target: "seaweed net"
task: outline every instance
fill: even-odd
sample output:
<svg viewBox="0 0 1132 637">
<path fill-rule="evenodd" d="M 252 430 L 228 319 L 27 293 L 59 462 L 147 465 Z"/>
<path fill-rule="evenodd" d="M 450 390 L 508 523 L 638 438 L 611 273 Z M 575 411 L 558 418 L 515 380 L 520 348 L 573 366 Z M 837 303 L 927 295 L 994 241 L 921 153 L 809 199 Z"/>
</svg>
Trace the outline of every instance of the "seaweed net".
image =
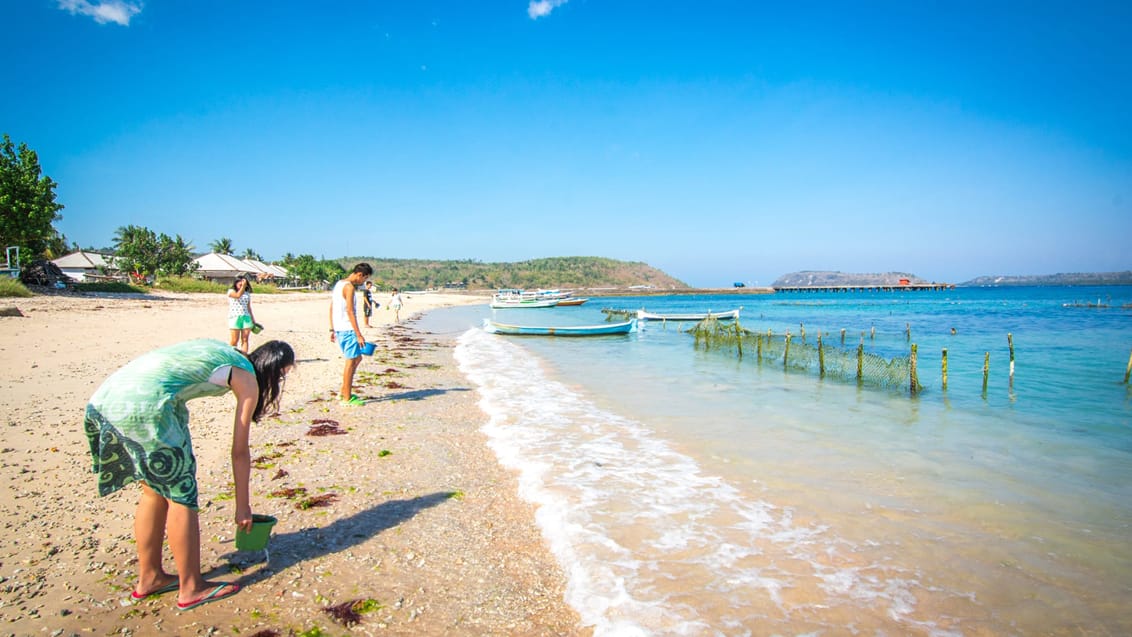
<svg viewBox="0 0 1132 637">
<path fill-rule="evenodd" d="M 804 336 L 753 331 L 742 327 L 738 322 L 724 323 L 711 317 L 696 324 L 688 330 L 695 338 L 695 347 L 707 350 L 729 352 L 744 360 L 752 360 L 761 365 L 777 366 L 789 371 L 809 373 L 822 377 L 879 388 L 908 391 L 914 394 L 922 390 L 917 377 L 914 344 L 909 355 L 889 358 L 866 351 L 863 343 L 854 348 L 845 348 L 823 341 L 822 335 L 808 341 Z"/>
</svg>

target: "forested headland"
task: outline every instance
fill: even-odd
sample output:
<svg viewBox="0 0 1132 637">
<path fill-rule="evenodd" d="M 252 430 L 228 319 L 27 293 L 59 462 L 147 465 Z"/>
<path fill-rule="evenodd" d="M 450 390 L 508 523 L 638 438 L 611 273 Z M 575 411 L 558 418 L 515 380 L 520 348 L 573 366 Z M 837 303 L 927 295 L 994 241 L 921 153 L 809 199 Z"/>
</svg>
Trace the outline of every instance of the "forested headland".
<svg viewBox="0 0 1132 637">
<path fill-rule="evenodd" d="M 360 261 L 369 262 L 374 268 L 374 280 L 386 287 L 397 287 L 404 289 L 452 288 L 474 290 L 493 290 L 503 288 L 622 288 L 687 289 L 687 284 L 643 262 L 629 262 L 599 257 L 553 257 L 514 262 L 499 262 L 493 263 L 469 260 L 386 259 L 373 257 L 357 256 L 337 260 L 347 271 Z"/>
</svg>

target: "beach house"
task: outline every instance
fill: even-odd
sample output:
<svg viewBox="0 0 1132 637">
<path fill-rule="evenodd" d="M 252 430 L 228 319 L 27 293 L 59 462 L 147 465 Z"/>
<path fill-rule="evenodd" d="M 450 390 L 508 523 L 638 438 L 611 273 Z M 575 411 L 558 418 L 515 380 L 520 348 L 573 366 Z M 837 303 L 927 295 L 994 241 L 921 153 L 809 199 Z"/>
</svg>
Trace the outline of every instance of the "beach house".
<svg viewBox="0 0 1132 637">
<path fill-rule="evenodd" d="M 80 250 L 51 261 L 66 275 L 79 282 L 95 280 L 105 280 L 111 278 L 117 278 L 119 274 L 114 262 L 114 256 Z"/>
</svg>

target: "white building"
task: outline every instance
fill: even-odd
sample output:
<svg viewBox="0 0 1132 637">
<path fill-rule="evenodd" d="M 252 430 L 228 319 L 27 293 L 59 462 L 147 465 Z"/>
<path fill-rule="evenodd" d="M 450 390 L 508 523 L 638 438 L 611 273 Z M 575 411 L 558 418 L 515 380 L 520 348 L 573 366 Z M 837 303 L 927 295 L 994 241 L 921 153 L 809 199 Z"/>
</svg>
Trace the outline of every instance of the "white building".
<svg viewBox="0 0 1132 637">
<path fill-rule="evenodd" d="M 114 256 L 90 252 L 80 250 L 51 261 L 67 276 L 81 282 L 93 278 L 114 274 L 117 270 L 114 264 Z"/>
</svg>

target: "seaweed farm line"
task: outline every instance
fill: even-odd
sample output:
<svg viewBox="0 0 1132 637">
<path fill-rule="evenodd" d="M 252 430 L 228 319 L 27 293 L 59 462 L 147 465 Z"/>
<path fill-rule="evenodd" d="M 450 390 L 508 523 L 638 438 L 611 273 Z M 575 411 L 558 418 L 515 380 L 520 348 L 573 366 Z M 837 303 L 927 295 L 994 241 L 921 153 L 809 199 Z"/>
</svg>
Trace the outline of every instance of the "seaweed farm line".
<svg viewBox="0 0 1132 637">
<path fill-rule="evenodd" d="M 909 295 L 877 293 L 745 297 L 739 329 L 751 332 L 742 342 L 705 348 L 685 325 L 647 322 L 637 334 L 589 339 L 509 339 L 480 331 L 481 319 L 521 320 L 486 307 L 445 310 L 425 317 L 439 331 L 462 331 L 456 357 L 489 418 L 484 430 L 500 462 L 518 472 L 521 496 L 534 503 L 544 536 L 570 579 L 568 600 L 598 635 L 643 634 L 726 635 L 803 634 L 1022 635 L 1132 634 L 1132 616 L 1124 610 L 1132 593 L 1132 389 L 1124 381 L 1132 345 L 1132 289 L 978 288 Z M 603 298 L 605 306 L 665 314 L 726 311 L 736 306 L 734 296 Z M 584 307 L 538 311 L 540 324 L 597 324 L 601 310 Z M 1112 296 L 1114 307 L 1101 310 L 1062 306 L 1080 296 Z M 869 357 L 894 368 L 891 381 L 870 382 Z M 910 398 L 908 364 L 912 343 L 918 346 L 918 392 Z"/>
<path fill-rule="evenodd" d="M 711 317 L 696 324 L 687 331 L 694 336 L 696 346 L 708 350 L 733 350 L 741 360 L 745 351 L 760 364 L 776 365 L 788 370 L 813 373 L 824 379 L 828 377 L 883 388 L 905 388 L 912 396 L 923 390 L 918 373 L 920 359 L 917 343 L 911 342 L 908 346 L 908 355 L 886 359 L 865 349 L 866 338 L 863 331 L 856 349 L 850 350 L 844 349 L 846 329 L 840 332 L 841 347 L 826 344 L 820 331 L 812 345 L 806 342 L 804 323 L 797 337 L 788 331 L 783 335 L 775 335 L 770 328 L 764 333 L 752 331 L 741 326 L 740 321 L 724 324 Z M 1009 354 L 1008 383 L 1013 386 L 1015 368 L 1014 335 L 1007 333 L 1006 343 Z M 940 388 L 946 391 L 948 382 L 948 349 L 943 347 L 940 357 Z M 985 398 L 990 376 L 990 351 L 984 353 L 982 391 Z M 1132 354 L 1123 377 L 1126 385 L 1132 372 Z M 869 344 L 875 343 L 876 333 L 874 329 L 869 331 Z M 905 339 L 911 341 L 911 331 L 909 327 L 905 333 Z"/>
</svg>

